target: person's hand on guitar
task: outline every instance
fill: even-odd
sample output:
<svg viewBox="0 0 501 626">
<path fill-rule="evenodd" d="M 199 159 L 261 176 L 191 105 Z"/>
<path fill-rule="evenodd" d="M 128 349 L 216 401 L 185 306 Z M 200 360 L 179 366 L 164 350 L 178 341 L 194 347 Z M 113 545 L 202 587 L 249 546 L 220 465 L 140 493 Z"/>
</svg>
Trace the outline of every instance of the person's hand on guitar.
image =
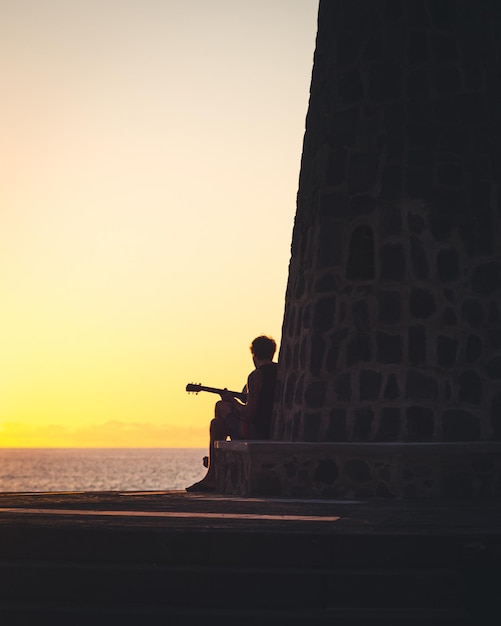
<svg viewBox="0 0 501 626">
<path fill-rule="evenodd" d="M 221 398 L 224 402 L 233 403 L 235 399 L 234 395 L 233 395 L 227 388 L 223 389 L 221 394 Z"/>
</svg>

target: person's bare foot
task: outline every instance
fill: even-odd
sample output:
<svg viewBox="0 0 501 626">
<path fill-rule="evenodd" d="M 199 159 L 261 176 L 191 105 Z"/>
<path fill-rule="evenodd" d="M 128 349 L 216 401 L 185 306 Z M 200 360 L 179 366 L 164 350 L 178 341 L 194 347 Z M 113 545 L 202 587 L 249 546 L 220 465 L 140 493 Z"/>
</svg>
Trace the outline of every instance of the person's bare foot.
<svg viewBox="0 0 501 626">
<path fill-rule="evenodd" d="M 198 493 L 211 492 L 215 492 L 215 484 L 210 481 L 206 479 L 202 479 L 201 481 L 197 482 L 190 486 L 186 488 L 186 492 Z"/>
</svg>

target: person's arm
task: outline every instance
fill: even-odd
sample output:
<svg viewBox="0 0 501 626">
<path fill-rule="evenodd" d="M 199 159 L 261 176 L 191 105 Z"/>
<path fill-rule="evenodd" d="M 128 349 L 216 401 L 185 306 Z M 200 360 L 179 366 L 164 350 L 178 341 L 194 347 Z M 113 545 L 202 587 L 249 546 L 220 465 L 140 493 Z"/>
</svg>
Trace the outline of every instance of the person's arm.
<svg viewBox="0 0 501 626">
<path fill-rule="evenodd" d="M 235 401 L 240 414 L 250 422 L 254 420 L 258 410 L 260 396 L 262 391 L 263 382 L 262 375 L 258 368 L 249 374 L 247 385 L 247 402 L 244 404 L 235 399 Z"/>
</svg>

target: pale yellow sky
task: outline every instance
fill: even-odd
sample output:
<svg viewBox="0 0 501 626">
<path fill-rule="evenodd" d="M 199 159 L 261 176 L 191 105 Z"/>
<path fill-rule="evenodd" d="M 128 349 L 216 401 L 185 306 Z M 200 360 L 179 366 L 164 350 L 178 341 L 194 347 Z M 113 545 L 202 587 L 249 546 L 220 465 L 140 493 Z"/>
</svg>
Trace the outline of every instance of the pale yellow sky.
<svg viewBox="0 0 501 626">
<path fill-rule="evenodd" d="M 248 347 L 254 336 L 265 333 L 280 339 L 293 222 L 316 31 L 317 0 L 101 0 L 0 0 L 0 75 L 2 80 L 0 282 L 2 308 L 0 330 L 0 446 L 204 446 L 215 397 L 205 393 L 193 398 L 184 392 L 187 382 L 241 388 L 252 365 Z"/>
</svg>

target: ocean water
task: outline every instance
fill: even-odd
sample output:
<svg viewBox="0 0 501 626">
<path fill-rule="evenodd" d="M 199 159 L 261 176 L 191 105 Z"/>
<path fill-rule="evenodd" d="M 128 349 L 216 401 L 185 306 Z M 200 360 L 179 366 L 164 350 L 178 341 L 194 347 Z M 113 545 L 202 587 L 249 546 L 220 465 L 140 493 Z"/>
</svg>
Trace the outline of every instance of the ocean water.
<svg viewBox="0 0 501 626">
<path fill-rule="evenodd" d="M 95 449 L 50 449 L 0 448 L 0 492 L 98 491 L 116 491 L 181 490 L 204 476 L 206 470 L 203 466 L 202 459 L 207 453 L 207 449 L 191 448 L 114 449 L 109 448 Z"/>
</svg>

